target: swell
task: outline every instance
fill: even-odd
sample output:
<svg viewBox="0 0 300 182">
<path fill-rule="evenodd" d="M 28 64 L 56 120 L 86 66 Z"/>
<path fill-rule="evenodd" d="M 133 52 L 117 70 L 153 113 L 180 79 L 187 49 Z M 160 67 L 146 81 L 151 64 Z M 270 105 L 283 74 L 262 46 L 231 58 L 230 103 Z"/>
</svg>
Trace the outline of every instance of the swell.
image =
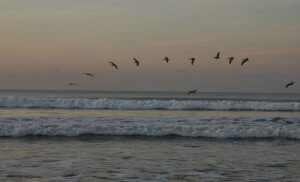
<svg viewBox="0 0 300 182">
<path fill-rule="evenodd" d="M 0 97 L 0 107 L 9 108 L 63 108 L 70 109 L 74 108 L 83 109 L 108 109 L 131 110 L 243 110 L 266 111 L 300 111 L 300 102 L 282 102 L 260 101 L 250 101 L 228 100 L 137 100 L 103 99 L 95 99 L 73 98 L 46 98 L 24 97 Z"/>
<path fill-rule="evenodd" d="M 42 117 L 34 117 L 30 118 L 0 118 L 0 137 L 19 137 L 32 135 L 53 136 L 65 136 L 96 135 L 119 135 L 130 136 L 134 135 L 149 136 L 164 136 L 173 135 L 189 137 L 225 138 L 277 138 L 300 139 L 300 119 L 296 118 L 256 118 L 252 117 L 244 118 L 178 118 L 166 117 L 162 118 L 144 117 L 66 117 L 62 118 Z"/>
</svg>

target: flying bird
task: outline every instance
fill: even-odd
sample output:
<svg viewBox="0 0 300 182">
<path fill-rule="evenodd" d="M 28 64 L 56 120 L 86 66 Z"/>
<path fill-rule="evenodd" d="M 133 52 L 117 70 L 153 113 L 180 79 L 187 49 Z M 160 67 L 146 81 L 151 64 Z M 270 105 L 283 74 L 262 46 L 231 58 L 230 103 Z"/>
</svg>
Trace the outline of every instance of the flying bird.
<svg viewBox="0 0 300 182">
<path fill-rule="evenodd" d="M 196 92 L 198 90 L 191 90 L 193 91 L 188 91 L 188 93 L 189 95 Z"/>
<path fill-rule="evenodd" d="M 192 57 L 193 58 L 188 59 L 191 60 L 191 64 L 193 65 L 195 60 L 196 60 L 196 59 Z"/>
<path fill-rule="evenodd" d="M 95 77 L 90 73 L 81 73 L 84 74 L 87 76 Z"/>
<path fill-rule="evenodd" d="M 73 86 L 74 85 L 79 85 L 75 83 L 67 83 L 67 85 Z"/>
<path fill-rule="evenodd" d="M 165 60 L 168 64 L 169 59 L 170 58 L 166 57 L 162 60 Z"/>
<path fill-rule="evenodd" d="M 134 64 L 135 62 L 138 67 L 140 63 L 137 59 L 133 58 L 134 60 Z"/>
<path fill-rule="evenodd" d="M 241 66 L 248 61 L 249 61 L 249 58 L 244 58 L 246 59 L 241 59 L 243 60 L 241 64 Z"/>
<path fill-rule="evenodd" d="M 291 82 L 291 83 L 286 84 L 286 88 L 288 88 L 288 87 L 293 85 L 295 82 Z"/>
<path fill-rule="evenodd" d="M 218 52 L 216 56 L 213 58 L 217 59 L 220 59 L 220 52 Z"/>
<path fill-rule="evenodd" d="M 109 66 L 113 66 L 117 69 L 118 69 L 117 65 L 115 63 L 108 61 L 112 64 Z"/>
<path fill-rule="evenodd" d="M 228 58 L 229 60 L 229 64 L 231 64 L 234 59 L 234 57 L 230 57 Z"/>
</svg>

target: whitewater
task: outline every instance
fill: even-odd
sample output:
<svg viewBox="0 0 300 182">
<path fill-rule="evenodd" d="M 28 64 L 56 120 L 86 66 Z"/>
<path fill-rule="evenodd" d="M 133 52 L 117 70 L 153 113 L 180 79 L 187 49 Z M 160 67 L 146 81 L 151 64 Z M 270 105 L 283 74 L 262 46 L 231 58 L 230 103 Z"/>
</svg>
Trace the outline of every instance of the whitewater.
<svg viewBox="0 0 300 182">
<path fill-rule="evenodd" d="M 300 139 L 300 118 L 260 118 L 256 117 L 240 118 L 189 118 L 167 117 L 80 117 L 64 117 L 60 118 L 36 117 L 26 118 L 0 118 L 0 137 L 18 137 L 34 135 L 37 136 L 70 136 L 93 135 L 108 135 L 131 136 L 135 135 L 146 136 L 165 136 L 172 135 L 190 137 L 223 138 L 279 138 Z"/>
<path fill-rule="evenodd" d="M 101 99 L 73 98 L 51 98 L 19 97 L 10 96 L 6 97 L 0 97 L 0 107 L 7 108 L 58 108 L 71 109 L 75 108 L 80 109 L 108 109 L 131 110 L 232 110 L 275 111 L 300 111 L 300 102 L 296 101 L 255 101 L 233 100 L 218 100 L 214 99 L 210 100 L 209 99 L 201 100 L 177 100 L 173 99 L 169 100 L 149 99 L 148 100 L 144 99 L 137 100 L 129 99 L 109 99 L 105 98 Z"/>
</svg>

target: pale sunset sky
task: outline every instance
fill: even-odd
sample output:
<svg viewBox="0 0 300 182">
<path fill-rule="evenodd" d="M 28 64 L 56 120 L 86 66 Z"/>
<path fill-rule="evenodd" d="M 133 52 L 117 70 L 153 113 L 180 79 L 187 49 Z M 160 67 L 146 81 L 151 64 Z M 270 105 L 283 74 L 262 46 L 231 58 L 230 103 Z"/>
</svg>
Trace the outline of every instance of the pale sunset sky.
<svg viewBox="0 0 300 182">
<path fill-rule="evenodd" d="M 200 92 L 261 92 L 300 93 L 300 0 L 0 0 L 0 89 L 31 89 L 66 90 L 70 89 L 87 90 L 172 91 L 183 91 L 196 89 Z M 116 71 L 107 61 L 114 61 L 120 69 Z M 82 72 L 89 72 L 95 75 L 94 79 L 83 75 Z M 285 89 L 285 84 L 292 81 L 296 82 L 294 86 Z M 213 58 L 219 50 L 222 58 L 218 61 Z M 249 57 L 250 61 L 241 66 L 241 59 Z M 133 58 L 140 60 L 141 64 L 138 68 L 133 62 Z M 192 57 L 197 58 L 193 67 L 188 59 Z M 236 59 L 229 65 L 227 58 L 232 56 Z M 78 86 L 66 86 L 67 82 L 76 82 Z M 170 59 L 169 64 L 162 60 L 167 55 Z"/>
</svg>

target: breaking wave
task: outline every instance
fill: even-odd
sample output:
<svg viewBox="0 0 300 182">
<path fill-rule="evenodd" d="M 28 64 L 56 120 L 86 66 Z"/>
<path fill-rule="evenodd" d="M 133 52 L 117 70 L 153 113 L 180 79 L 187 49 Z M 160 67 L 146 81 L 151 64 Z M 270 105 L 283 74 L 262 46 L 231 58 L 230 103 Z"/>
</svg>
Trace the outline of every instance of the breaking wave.
<svg viewBox="0 0 300 182">
<path fill-rule="evenodd" d="M 260 101 L 248 101 L 226 100 L 130 100 L 108 99 L 96 99 L 74 98 L 45 98 L 23 97 L 0 97 L 0 107 L 9 108 L 63 108 L 70 109 L 74 108 L 83 109 L 108 109 L 131 110 L 243 110 L 266 111 L 300 111 L 300 102 L 282 102 Z"/>
<path fill-rule="evenodd" d="M 60 118 L 38 117 L 33 117 L 31 118 L 0 118 L 0 137 L 19 137 L 32 135 L 55 136 L 69 136 L 92 135 L 122 135 L 129 136 L 133 135 L 152 136 L 164 136 L 173 135 L 189 137 L 227 138 L 281 138 L 300 139 L 300 118 L 256 118 L 252 117 L 244 118 L 178 118 L 166 117 L 162 118 L 144 117 L 66 117 Z"/>
</svg>

